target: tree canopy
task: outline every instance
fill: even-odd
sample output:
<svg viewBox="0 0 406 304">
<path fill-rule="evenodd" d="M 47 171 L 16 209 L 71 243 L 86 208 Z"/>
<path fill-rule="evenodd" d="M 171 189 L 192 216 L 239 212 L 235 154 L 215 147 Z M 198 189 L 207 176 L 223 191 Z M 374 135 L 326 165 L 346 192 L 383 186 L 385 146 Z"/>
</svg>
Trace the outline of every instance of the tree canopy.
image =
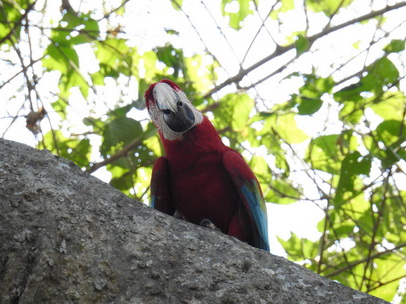
<svg viewBox="0 0 406 304">
<path fill-rule="evenodd" d="M 154 160 L 164 153 L 154 128 L 146 113 L 143 95 L 148 85 L 164 78 L 171 79 L 184 89 L 190 100 L 211 119 L 224 141 L 244 155 L 257 176 L 268 204 L 286 205 L 307 201 L 323 211 L 324 216 L 317 225 L 320 237 L 315 241 L 292 234 L 289 239 L 278 238 L 289 258 L 320 274 L 354 288 L 397 303 L 405 303 L 406 263 L 406 190 L 405 65 L 406 1 L 340 0 L 303 1 L 227 0 L 208 1 L 156 0 L 143 1 L 127 0 L 106 1 L 96 4 L 91 1 L 1 0 L 0 5 L 0 90 L 2 97 L 0 112 L 0 135 L 19 141 L 30 136 L 33 144 L 73 161 L 87 172 L 96 174 L 103 169 L 111 175 L 110 184 L 130 196 L 142 201 L 148 201 L 149 180 Z"/>
</svg>

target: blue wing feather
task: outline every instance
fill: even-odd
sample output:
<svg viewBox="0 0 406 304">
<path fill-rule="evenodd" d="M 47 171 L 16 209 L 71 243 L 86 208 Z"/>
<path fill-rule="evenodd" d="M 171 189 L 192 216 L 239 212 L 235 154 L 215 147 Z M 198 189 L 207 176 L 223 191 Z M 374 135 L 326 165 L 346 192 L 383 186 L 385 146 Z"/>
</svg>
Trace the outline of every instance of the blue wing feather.
<svg viewBox="0 0 406 304">
<path fill-rule="evenodd" d="M 265 250 L 269 251 L 268 222 L 267 218 L 266 205 L 258 182 L 255 176 L 240 154 L 234 151 L 229 151 L 224 154 L 223 161 L 226 169 L 229 173 L 232 180 L 239 193 L 246 211 L 248 215 L 253 233 L 254 242 L 256 246 Z"/>
</svg>

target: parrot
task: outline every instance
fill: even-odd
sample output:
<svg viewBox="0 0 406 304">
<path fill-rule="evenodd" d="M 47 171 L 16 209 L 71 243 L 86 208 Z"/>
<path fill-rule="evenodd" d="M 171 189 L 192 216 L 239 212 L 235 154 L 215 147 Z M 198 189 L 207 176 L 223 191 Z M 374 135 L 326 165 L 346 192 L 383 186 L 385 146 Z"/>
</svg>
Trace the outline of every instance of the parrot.
<svg viewBox="0 0 406 304">
<path fill-rule="evenodd" d="M 213 125 L 205 115 L 194 107 L 180 87 L 170 80 L 164 79 L 156 83 L 151 84 L 144 94 L 147 109 L 150 117 L 157 129 L 165 154 L 155 160 L 152 171 L 150 191 L 151 195 L 151 207 L 164 213 L 198 225 L 218 230 L 225 234 L 232 236 L 257 248 L 269 251 L 268 224 L 265 201 L 258 181 L 253 172 L 240 154 L 223 143 L 219 134 Z"/>
</svg>

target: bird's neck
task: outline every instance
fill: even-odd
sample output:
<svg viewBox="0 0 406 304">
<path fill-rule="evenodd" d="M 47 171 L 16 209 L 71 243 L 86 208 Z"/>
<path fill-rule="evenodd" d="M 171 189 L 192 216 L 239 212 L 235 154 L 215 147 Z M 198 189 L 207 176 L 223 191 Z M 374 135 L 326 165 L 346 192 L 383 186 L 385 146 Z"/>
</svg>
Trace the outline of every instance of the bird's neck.
<svg viewBox="0 0 406 304">
<path fill-rule="evenodd" d="M 162 136 L 161 137 L 165 150 L 166 157 L 170 163 L 178 165 L 184 164 L 184 165 L 192 163 L 198 158 L 209 154 L 218 154 L 220 155 L 229 148 L 223 144 L 217 131 L 205 115 L 203 121 L 185 133 L 181 139 L 171 141 L 167 140 Z"/>
</svg>

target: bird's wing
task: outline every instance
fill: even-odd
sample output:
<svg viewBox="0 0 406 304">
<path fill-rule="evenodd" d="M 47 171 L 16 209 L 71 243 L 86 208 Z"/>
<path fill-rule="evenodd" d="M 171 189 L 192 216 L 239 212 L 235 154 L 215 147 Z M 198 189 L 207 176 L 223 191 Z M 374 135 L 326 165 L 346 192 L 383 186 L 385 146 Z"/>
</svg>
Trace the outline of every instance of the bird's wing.
<svg viewBox="0 0 406 304">
<path fill-rule="evenodd" d="M 175 208 L 173 203 L 172 198 L 170 187 L 169 168 L 167 160 L 165 157 L 159 157 L 155 162 L 153 168 L 151 180 L 151 207 L 156 209 L 166 214 L 173 215 L 175 211 Z"/>
<path fill-rule="evenodd" d="M 227 151 L 223 157 L 223 163 L 240 195 L 242 201 L 249 218 L 251 226 L 251 230 L 253 231 L 253 241 L 255 246 L 263 249 L 269 251 L 268 229 L 268 225 L 265 201 L 264 200 L 263 195 L 258 182 L 254 174 L 240 154 L 234 151 Z"/>
</svg>

